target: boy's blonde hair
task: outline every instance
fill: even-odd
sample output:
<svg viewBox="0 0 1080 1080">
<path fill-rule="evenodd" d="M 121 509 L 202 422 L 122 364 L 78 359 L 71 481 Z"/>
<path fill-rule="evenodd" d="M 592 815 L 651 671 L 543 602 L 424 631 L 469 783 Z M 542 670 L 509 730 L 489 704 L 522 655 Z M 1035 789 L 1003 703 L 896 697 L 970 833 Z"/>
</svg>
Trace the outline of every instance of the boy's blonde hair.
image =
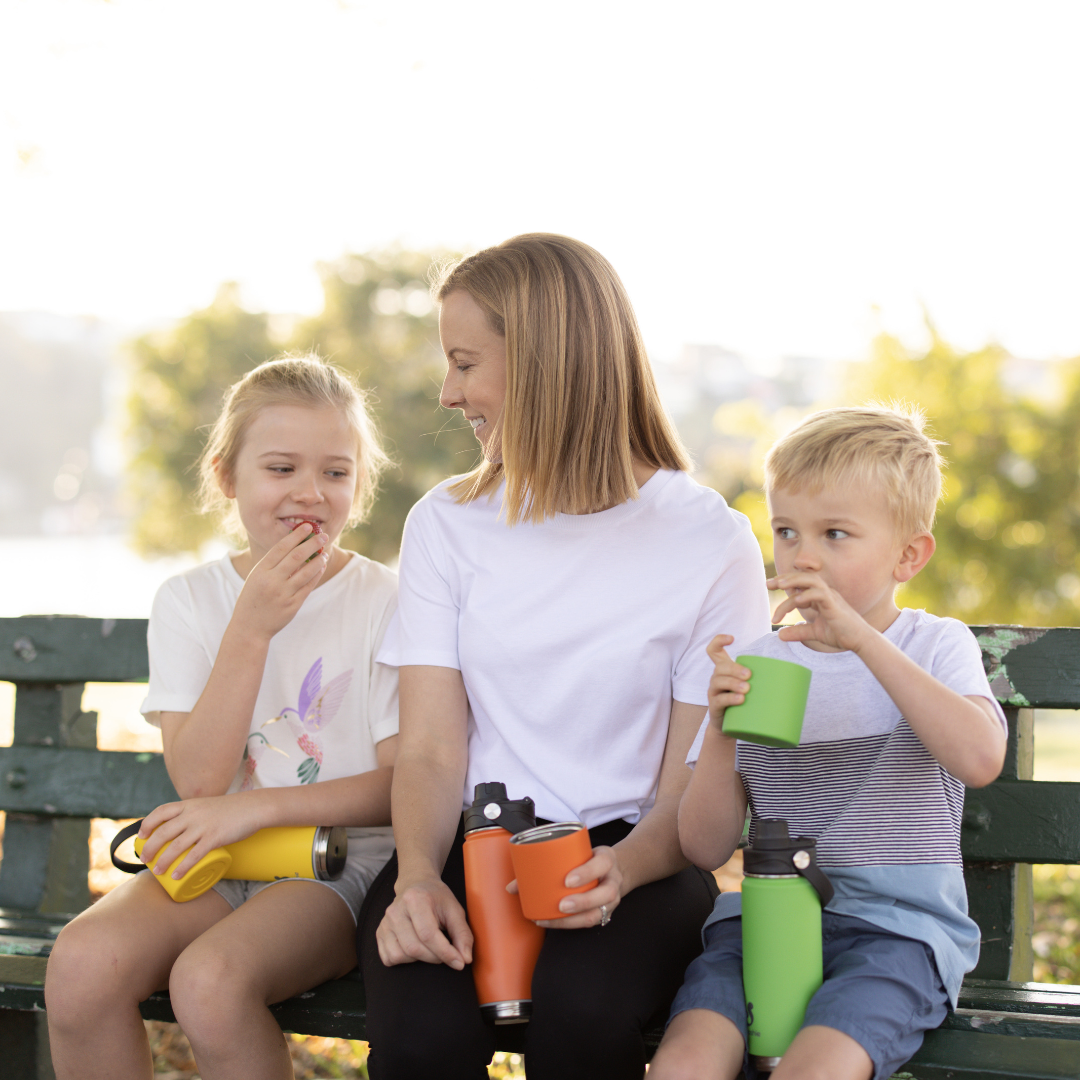
<svg viewBox="0 0 1080 1080">
<path fill-rule="evenodd" d="M 432 291 L 439 302 L 456 290 L 465 290 L 486 314 L 492 330 L 505 337 L 507 387 L 500 425 L 503 463 L 484 462 L 449 488 L 459 502 L 468 502 L 495 490 L 506 475 L 505 507 L 508 523 L 539 522 L 557 513 L 579 514 L 596 511 L 636 497 L 633 457 L 657 468 L 688 470 L 689 459 L 661 404 L 634 312 L 620 279 L 609 262 L 590 246 L 564 236 L 537 233 L 518 236 L 465 258 L 443 270 Z"/>
<path fill-rule="evenodd" d="M 373 502 L 381 473 L 391 463 L 380 444 L 377 431 L 368 411 L 368 396 L 350 376 L 313 353 L 286 355 L 263 363 L 252 370 L 227 390 L 222 411 L 213 425 L 205 448 L 198 462 L 200 503 L 204 511 L 221 513 L 230 532 L 243 533 L 236 510 L 220 489 L 219 476 L 232 476 L 248 428 L 260 410 L 272 405 L 293 405 L 314 408 L 332 407 L 341 410 L 356 437 L 357 457 L 356 483 L 348 525 L 353 526 L 365 519 Z"/>
<path fill-rule="evenodd" d="M 937 448 L 941 444 L 924 433 L 925 413 L 914 407 L 873 405 L 864 407 L 835 408 L 810 415 L 772 447 L 765 460 L 765 491 L 785 490 L 814 492 L 855 482 L 870 484 L 883 490 L 893 511 L 898 533 L 904 537 L 931 531 L 942 490 L 942 458 Z"/>
</svg>

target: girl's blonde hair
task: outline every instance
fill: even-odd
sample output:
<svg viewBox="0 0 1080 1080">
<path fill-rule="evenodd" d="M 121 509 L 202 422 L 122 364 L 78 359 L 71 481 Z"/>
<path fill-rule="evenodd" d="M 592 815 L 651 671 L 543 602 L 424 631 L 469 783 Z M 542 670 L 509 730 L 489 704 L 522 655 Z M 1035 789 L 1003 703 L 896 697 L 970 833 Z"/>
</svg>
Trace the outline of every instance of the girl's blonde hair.
<svg viewBox="0 0 1080 1080">
<path fill-rule="evenodd" d="M 493 330 L 506 338 L 506 397 L 500 421 L 502 463 L 484 462 L 449 488 L 460 503 L 494 492 L 506 475 L 505 507 L 508 523 L 539 522 L 557 513 L 590 513 L 637 497 L 632 461 L 635 457 L 653 467 L 688 470 L 689 459 L 661 404 L 634 312 L 620 279 L 609 262 L 588 245 L 561 235 L 536 233 L 518 236 L 445 267 L 432 289 L 439 303 L 457 289 L 467 292 L 487 316 Z"/>
<path fill-rule="evenodd" d="M 884 492 L 891 507 L 898 535 L 905 539 L 920 532 L 931 532 L 942 489 L 943 460 L 937 447 L 943 445 L 924 433 L 925 415 L 918 407 L 895 404 L 885 406 L 874 404 L 862 407 L 835 408 L 810 415 L 771 448 L 764 464 L 766 493 L 778 490 L 817 492 L 826 487 L 836 488 L 859 482 Z"/>
<path fill-rule="evenodd" d="M 248 428 L 260 410 L 271 405 L 295 405 L 313 408 L 335 407 L 344 414 L 355 435 L 357 450 L 357 476 L 348 525 L 352 527 L 365 519 L 374 500 L 380 475 L 391 462 L 381 447 L 377 430 L 368 412 L 368 396 L 349 375 L 325 361 L 314 352 L 301 355 L 286 355 L 263 363 L 249 372 L 226 391 L 223 409 L 211 429 L 206 446 L 198 462 L 200 503 L 204 511 L 222 513 L 230 532 L 242 532 L 236 510 L 220 489 L 219 476 L 232 476 Z"/>
</svg>

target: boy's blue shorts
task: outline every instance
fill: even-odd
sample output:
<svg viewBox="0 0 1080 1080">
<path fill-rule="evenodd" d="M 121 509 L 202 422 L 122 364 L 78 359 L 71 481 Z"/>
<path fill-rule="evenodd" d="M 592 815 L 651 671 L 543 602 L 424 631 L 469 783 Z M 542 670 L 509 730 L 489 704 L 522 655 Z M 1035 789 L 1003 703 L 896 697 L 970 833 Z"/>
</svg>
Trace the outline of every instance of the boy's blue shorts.
<svg viewBox="0 0 1080 1080">
<path fill-rule="evenodd" d="M 893 934 L 856 917 L 823 912 L 824 983 L 809 1002 L 803 1026 L 820 1025 L 837 1029 L 857 1041 L 867 1052 L 874 1064 L 874 1080 L 887 1079 L 920 1048 L 925 1031 L 940 1026 L 950 1005 L 930 948 L 921 942 Z M 706 949 L 687 969 L 685 980 L 674 1001 L 670 1016 L 695 1008 L 712 1010 L 732 1020 L 746 1039 L 746 1016 L 742 980 L 741 918 L 735 917 L 714 923 L 705 929 Z M 752 1079 L 756 1073 L 746 1061 L 743 1075 Z"/>
</svg>

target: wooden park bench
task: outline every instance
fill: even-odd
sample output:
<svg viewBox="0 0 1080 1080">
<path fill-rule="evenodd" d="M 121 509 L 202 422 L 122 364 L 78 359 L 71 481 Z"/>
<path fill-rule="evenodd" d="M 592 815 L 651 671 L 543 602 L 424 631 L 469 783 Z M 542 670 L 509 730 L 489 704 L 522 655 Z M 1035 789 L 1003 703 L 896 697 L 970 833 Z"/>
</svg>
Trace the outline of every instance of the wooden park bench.
<svg viewBox="0 0 1080 1080">
<path fill-rule="evenodd" d="M 0 877 L 0 1074 L 7 1080 L 41 1080 L 52 1076 L 44 1012 L 43 980 L 50 946 L 65 922 L 89 904 L 88 882 L 90 818 L 135 818 L 176 797 L 159 754 L 97 750 L 95 714 L 80 711 L 84 683 L 146 680 L 146 621 L 57 618 L 0 619 L 0 679 L 16 683 L 14 743 L 0 750 L 0 809 L 7 812 Z M 963 848 L 971 912 L 983 931 L 980 965 L 964 983 L 958 1007 L 899 1075 L 923 1080 L 942 1078 L 1080 1078 L 1080 987 L 1032 983 L 1032 863 L 1080 863 L 1080 783 L 1032 782 L 1033 708 L 1080 708 L 1080 629 L 1030 629 L 1019 627 L 972 627 L 982 644 L 988 675 L 1009 719 L 1008 755 L 1001 778 L 989 787 L 968 793 L 963 826 Z M 307 1034 L 362 1039 L 365 1035 L 365 996 L 357 972 L 273 1007 L 283 1029 Z M 172 1021 L 167 993 L 153 995 L 141 1008 L 145 1018 Z M 500 1028 L 503 1049 L 516 1050 L 520 1032 Z"/>
</svg>

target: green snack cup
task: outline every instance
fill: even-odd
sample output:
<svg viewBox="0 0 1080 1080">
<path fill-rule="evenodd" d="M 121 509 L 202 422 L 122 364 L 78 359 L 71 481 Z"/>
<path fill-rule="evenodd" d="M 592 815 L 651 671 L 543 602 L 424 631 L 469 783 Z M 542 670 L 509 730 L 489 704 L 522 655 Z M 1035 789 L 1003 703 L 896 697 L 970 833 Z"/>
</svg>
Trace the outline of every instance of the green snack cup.
<svg viewBox="0 0 1080 1080">
<path fill-rule="evenodd" d="M 750 687 L 743 704 L 727 707 L 721 728 L 725 734 L 750 742 L 773 747 L 796 747 L 799 743 L 810 683 L 811 670 L 803 665 L 766 657 L 741 655 L 736 661 L 751 671 Z"/>
</svg>

